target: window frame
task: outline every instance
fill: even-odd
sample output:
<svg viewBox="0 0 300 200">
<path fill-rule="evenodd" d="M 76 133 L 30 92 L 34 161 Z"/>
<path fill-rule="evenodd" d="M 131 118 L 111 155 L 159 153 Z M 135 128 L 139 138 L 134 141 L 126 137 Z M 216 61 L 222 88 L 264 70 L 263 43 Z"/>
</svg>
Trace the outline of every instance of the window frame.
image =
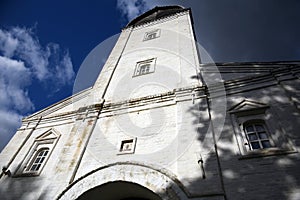
<svg viewBox="0 0 300 200">
<path fill-rule="evenodd" d="M 39 176 L 43 170 L 51 156 L 52 153 L 60 137 L 60 135 L 57 131 L 52 128 L 34 139 L 33 143 L 22 161 L 22 163 L 18 169 L 16 171 L 14 175 L 15 177 L 22 176 Z M 37 158 L 38 154 L 42 149 L 47 149 L 49 150 L 42 163 L 38 170 L 31 170 L 32 166 Z"/>
<path fill-rule="evenodd" d="M 255 151 L 259 150 L 272 148 L 276 146 L 274 143 L 273 138 L 272 140 L 271 135 L 269 129 L 264 120 L 260 119 L 254 119 L 244 122 L 241 126 L 241 128 L 247 141 L 247 144 L 244 144 L 248 146 L 248 150 L 251 151 Z M 262 142 L 263 141 L 267 141 L 270 143 L 270 147 L 268 147 L 264 148 Z M 264 129 L 263 131 L 257 131 L 256 129 L 256 125 L 262 125 Z M 249 133 L 246 129 L 246 128 L 251 125 L 253 128 L 254 126 L 254 131 Z M 258 142 L 259 146 L 259 148 L 253 148 L 252 144 L 251 143 L 254 142 Z M 249 135 L 254 133 L 257 139 L 251 140 L 250 141 Z M 260 138 L 259 135 L 260 133 L 264 133 L 264 131 L 267 137 L 268 138 Z"/>
<path fill-rule="evenodd" d="M 32 158 L 30 162 L 30 163 L 26 169 L 26 171 L 31 172 L 38 172 L 41 167 L 42 169 L 42 167 L 46 161 L 46 158 L 47 160 L 49 154 L 50 148 L 46 147 L 41 147 L 43 148 L 40 148 L 36 151 L 34 156 Z M 36 168 L 38 169 L 31 169 L 36 165 L 37 166 Z M 43 152 L 43 154 L 41 156 L 40 153 Z M 44 152 L 47 152 L 45 156 L 44 154 L 45 154 Z M 41 161 L 37 159 L 41 159 L 43 161 Z"/>
<path fill-rule="evenodd" d="M 136 144 L 137 140 L 136 136 L 135 138 L 127 138 L 120 141 L 118 145 L 119 149 L 118 147 L 118 151 L 117 155 L 132 154 L 136 153 L 135 152 Z M 131 142 L 131 149 L 129 150 L 123 150 L 123 148 L 126 143 L 127 142 Z"/>
<path fill-rule="evenodd" d="M 150 58 L 152 59 L 148 59 L 140 61 L 137 62 L 136 65 L 134 72 L 133 77 L 136 77 L 145 75 L 150 74 L 155 72 L 156 62 L 156 58 Z M 141 67 L 146 65 L 149 65 L 149 69 L 144 73 L 141 73 Z"/>
<path fill-rule="evenodd" d="M 233 136 L 238 148 L 239 159 L 244 159 L 267 156 L 278 155 L 293 153 L 297 152 L 289 139 L 286 135 L 284 128 L 280 126 L 280 124 L 276 122 L 274 111 L 269 105 L 258 102 L 252 100 L 244 99 L 244 100 L 232 107 L 228 110 L 233 128 Z M 244 130 L 245 125 L 251 122 L 263 122 L 268 133 L 270 143 L 272 147 L 268 148 L 251 150 L 248 145 L 248 142 L 246 134 Z"/>
<path fill-rule="evenodd" d="M 147 41 L 155 39 L 160 37 L 161 30 L 160 29 L 156 29 L 145 33 L 144 36 L 144 37 L 143 41 Z M 150 37 L 148 36 L 152 35 L 155 34 L 155 37 Z"/>
</svg>

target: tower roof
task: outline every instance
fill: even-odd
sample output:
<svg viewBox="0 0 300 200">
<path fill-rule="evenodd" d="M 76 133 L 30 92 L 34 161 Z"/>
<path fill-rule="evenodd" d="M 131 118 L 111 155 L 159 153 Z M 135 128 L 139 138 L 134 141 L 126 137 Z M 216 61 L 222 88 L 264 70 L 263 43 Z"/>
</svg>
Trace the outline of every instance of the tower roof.
<svg viewBox="0 0 300 200">
<path fill-rule="evenodd" d="M 137 17 L 130 22 L 128 23 L 126 27 L 134 26 L 139 25 L 152 21 L 168 16 L 173 14 L 187 10 L 184 7 L 177 5 L 173 6 L 154 7 L 153 9 L 152 9 Z"/>
</svg>

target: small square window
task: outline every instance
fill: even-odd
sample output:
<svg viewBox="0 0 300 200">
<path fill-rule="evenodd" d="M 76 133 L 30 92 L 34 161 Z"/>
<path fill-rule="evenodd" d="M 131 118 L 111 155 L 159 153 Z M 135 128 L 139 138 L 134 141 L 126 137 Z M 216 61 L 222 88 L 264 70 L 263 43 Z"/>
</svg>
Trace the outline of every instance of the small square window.
<svg viewBox="0 0 300 200">
<path fill-rule="evenodd" d="M 144 41 L 151 40 L 159 37 L 160 35 L 160 30 L 158 29 L 148 32 L 146 32 L 144 37 Z"/>
<path fill-rule="evenodd" d="M 129 154 L 134 153 L 135 149 L 136 142 L 136 138 L 132 138 L 134 139 L 130 139 L 122 140 L 119 146 L 119 153 L 117 154 Z"/>
<path fill-rule="evenodd" d="M 149 59 L 144 61 L 137 62 L 134 74 L 133 76 L 138 76 L 147 74 L 152 73 L 155 71 L 155 63 L 156 59 L 154 57 L 153 59 Z"/>
<path fill-rule="evenodd" d="M 132 151 L 133 147 L 133 139 L 129 140 L 126 140 L 122 141 L 120 151 L 123 152 L 127 152 Z"/>
</svg>

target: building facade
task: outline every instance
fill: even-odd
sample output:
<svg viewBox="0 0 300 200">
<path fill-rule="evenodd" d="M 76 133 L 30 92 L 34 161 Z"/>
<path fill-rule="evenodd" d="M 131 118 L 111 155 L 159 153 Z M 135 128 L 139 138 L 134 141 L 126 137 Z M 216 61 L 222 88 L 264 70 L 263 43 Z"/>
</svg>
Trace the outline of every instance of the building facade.
<svg viewBox="0 0 300 200">
<path fill-rule="evenodd" d="M 22 125 L 0 155 L 0 163 L 2 170 L 0 177 L 0 189 L 1 199 L 42 199 L 73 200 L 97 199 L 112 200 L 127 199 L 172 200 L 190 199 L 197 200 L 280 199 L 295 200 L 300 199 L 300 156 L 299 152 L 300 140 L 300 83 L 299 62 L 231 63 L 201 64 L 198 46 L 194 34 L 191 10 L 177 6 L 155 7 L 131 21 L 123 30 L 93 87 L 89 88 L 23 119 Z"/>
</svg>

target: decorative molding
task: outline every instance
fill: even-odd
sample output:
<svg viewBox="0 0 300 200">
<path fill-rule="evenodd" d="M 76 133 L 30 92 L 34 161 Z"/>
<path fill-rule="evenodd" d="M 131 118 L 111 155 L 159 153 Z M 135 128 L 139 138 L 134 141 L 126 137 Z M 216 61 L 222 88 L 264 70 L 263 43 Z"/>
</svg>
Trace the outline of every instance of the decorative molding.
<svg viewBox="0 0 300 200">
<path fill-rule="evenodd" d="M 231 113 L 236 113 L 248 111 L 252 110 L 265 109 L 270 107 L 266 104 L 259 102 L 247 99 L 244 99 L 244 100 L 237 104 L 233 106 L 228 110 L 230 114 Z"/>
<path fill-rule="evenodd" d="M 61 134 L 56 130 L 53 128 L 50 129 L 37 137 L 36 137 L 35 141 L 48 140 L 59 138 Z"/>
<path fill-rule="evenodd" d="M 122 31 L 126 31 L 128 29 L 134 28 L 132 29 L 136 30 L 146 27 L 161 23 L 175 19 L 180 16 L 182 16 L 190 13 L 190 10 L 189 9 L 185 9 L 183 10 L 177 12 L 177 13 L 166 16 L 152 21 L 149 21 L 145 22 L 142 24 L 134 26 L 130 26 L 126 27 L 123 29 L 122 30 Z"/>
</svg>

